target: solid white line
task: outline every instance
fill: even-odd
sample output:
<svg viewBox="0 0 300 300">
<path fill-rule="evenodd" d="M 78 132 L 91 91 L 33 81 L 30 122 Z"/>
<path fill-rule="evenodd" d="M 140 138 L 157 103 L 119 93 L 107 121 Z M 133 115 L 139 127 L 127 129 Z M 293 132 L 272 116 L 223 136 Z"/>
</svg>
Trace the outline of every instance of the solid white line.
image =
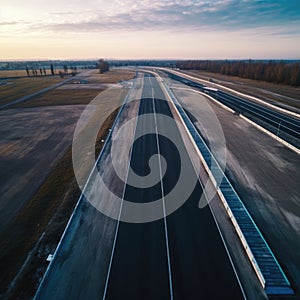
<svg viewBox="0 0 300 300">
<path fill-rule="evenodd" d="M 133 145 L 130 149 L 129 160 L 127 172 L 126 179 L 123 190 L 122 197 L 119 214 L 118 217 L 117 225 L 115 233 L 113 245 L 111 255 L 109 264 L 108 271 L 106 278 L 105 286 L 102 299 L 104 300 L 106 296 L 108 286 L 111 270 L 114 254 L 116 245 L 118 232 L 120 224 L 120 219 L 122 211 L 123 203 L 125 195 L 127 182 L 129 174 L 130 168 L 130 164 L 132 159 L 132 155 Z M 137 125 L 137 121 L 136 124 L 134 131 L 133 138 L 133 143 L 136 131 Z M 139 106 L 138 111 L 139 113 L 140 104 L 139 102 Z"/>
<path fill-rule="evenodd" d="M 168 237 L 168 233 L 166 217 L 164 191 L 162 179 L 161 161 L 160 154 L 160 149 L 159 145 L 158 132 L 156 114 L 155 103 L 154 98 L 153 87 L 152 89 L 152 98 L 154 114 L 154 118 L 156 131 L 156 138 L 158 153 L 159 168 L 160 174 L 160 180 L 162 196 L 163 210 L 164 218 L 165 236 L 166 248 L 168 265 L 169 281 L 170 295 L 170 299 L 173 300 L 173 288 L 172 279 L 171 268 L 170 255 Z"/>
</svg>

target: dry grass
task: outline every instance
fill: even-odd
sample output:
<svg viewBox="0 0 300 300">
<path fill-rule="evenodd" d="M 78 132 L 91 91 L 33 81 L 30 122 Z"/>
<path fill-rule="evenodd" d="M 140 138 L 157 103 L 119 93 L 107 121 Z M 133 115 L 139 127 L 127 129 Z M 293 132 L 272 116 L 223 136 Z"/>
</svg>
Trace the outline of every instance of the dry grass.
<svg viewBox="0 0 300 300">
<path fill-rule="evenodd" d="M 53 85 L 62 81 L 61 77 L 30 77 L 28 78 L 23 78 L 0 81 L 0 105 L 5 104 L 12 101 L 20 98 L 24 96 L 29 95 L 42 89 Z"/>
<path fill-rule="evenodd" d="M 100 74 L 98 70 L 95 70 L 95 71 L 88 80 L 89 80 L 89 83 L 117 83 L 121 81 L 125 81 L 133 79 L 135 75 L 134 71 L 118 69 L 113 69 L 105 73 L 101 74 Z"/>
<path fill-rule="evenodd" d="M 14 77 L 18 77 L 27 76 L 27 74 L 26 70 L 1 70 L 0 73 L 0 78 Z"/>
<path fill-rule="evenodd" d="M 15 107 L 26 107 L 47 106 L 68 105 L 72 105 L 87 104 L 103 90 L 99 89 L 55 89 L 48 92 L 42 94 L 31 99 L 27 101 L 14 106 Z"/>
<path fill-rule="evenodd" d="M 0 292 L 3 293 L 14 277 L 22 265 L 28 255 L 28 253 L 34 249 L 19 279 L 9 295 L 7 299 L 31 299 L 38 285 L 40 278 L 45 271 L 47 266 L 46 258 L 48 253 L 53 253 L 74 207 L 79 197 L 80 193 L 74 174 L 72 163 L 72 150 L 71 147 L 57 163 L 50 175 L 40 187 L 32 198 L 13 221 L 10 227 L 10 231 L 4 233 L 0 240 L 1 252 L 0 260 L 1 266 L 1 273 L 0 277 L 1 285 Z M 116 109 L 104 122 L 99 132 L 95 149 L 98 156 L 104 143 L 98 142 L 102 139 L 105 139 L 119 109 Z M 46 233 L 37 246 L 35 247 L 43 231 Z"/>
</svg>

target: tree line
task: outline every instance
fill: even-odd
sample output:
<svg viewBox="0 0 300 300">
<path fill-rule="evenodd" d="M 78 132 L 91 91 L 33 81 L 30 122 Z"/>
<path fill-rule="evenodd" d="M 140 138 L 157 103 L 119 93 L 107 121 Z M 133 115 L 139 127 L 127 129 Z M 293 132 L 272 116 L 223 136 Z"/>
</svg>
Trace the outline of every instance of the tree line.
<svg viewBox="0 0 300 300">
<path fill-rule="evenodd" d="M 176 67 L 183 70 L 198 70 L 210 72 L 223 74 L 233 76 L 276 83 L 284 84 L 294 86 L 300 86 L 300 62 L 273 61 L 271 60 L 267 62 L 259 61 L 246 60 L 240 61 L 215 61 L 207 60 L 205 61 L 191 60 L 189 61 L 180 61 L 176 63 Z"/>
</svg>

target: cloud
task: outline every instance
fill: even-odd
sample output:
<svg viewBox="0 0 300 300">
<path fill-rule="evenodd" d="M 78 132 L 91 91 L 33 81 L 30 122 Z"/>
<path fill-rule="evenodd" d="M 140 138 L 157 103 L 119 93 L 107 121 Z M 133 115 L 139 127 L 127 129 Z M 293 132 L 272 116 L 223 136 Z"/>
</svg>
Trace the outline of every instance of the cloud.
<svg viewBox="0 0 300 300">
<path fill-rule="evenodd" d="M 255 28 L 265 26 L 289 25 L 293 21 L 297 21 L 295 26 L 299 26 L 300 13 L 296 1 L 264 1 L 260 0 L 252 1 L 245 0 L 241 1 L 230 0 L 216 1 L 168 1 L 147 0 L 145 1 L 113 1 L 105 9 L 90 12 L 89 22 L 84 20 L 59 22 L 55 24 L 49 24 L 49 29 L 58 30 L 73 30 L 77 28 L 79 31 L 90 30 L 118 30 L 122 29 L 126 30 L 165 29 L 169 29 L 181 27 L 183 30 L 187 28 L 201 28 L 209 26 L 215 29 L 232 29 Z"/>
<path fill-rule="evenodd" d="M 14 21 L 10 22 L 0 22 L 0 26 L 7 26 L 12 25 L 16 25 L 19 23 L 17 21 Z"/>
<path fill-rule="evenodd" d="M 171 0 L 157 1 L 159 0 L 142 0 L 138 1 L 130 0 L 125 1 L 117 0 L 106 1 L 92 0 L 83 2 L 79 1 L 75 2 L 72 10 L 58 10 L 49 12 L 47 16 L 38 20 L 32 20 L 31 30 L 41 31 L 46 30 L 54 33 L 75 32 L 83 33 L 94 32 L 117 31 L 168 30 L 180 31 L 193 30 L 224 30 L 231 31 L 247 29 L 268 28 L 273 29 L 282 26 L 282 33 L 287 32 L 296 32 L 300 25 L 300 12 L 298 6 L 298 1 L 287 1 L 283 0 L 279 1 L 247 0 L 217 0 L 213 1 Z M 86 9 L 86 7 L 91 7 L 91 9 Z"/>
</svg>

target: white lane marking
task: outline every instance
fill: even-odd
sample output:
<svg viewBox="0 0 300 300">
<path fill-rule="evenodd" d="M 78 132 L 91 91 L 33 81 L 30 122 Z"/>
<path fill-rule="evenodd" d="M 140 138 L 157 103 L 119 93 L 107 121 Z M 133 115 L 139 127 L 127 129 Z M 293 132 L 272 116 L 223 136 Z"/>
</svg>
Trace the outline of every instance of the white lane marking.
<svg viewBox="0 0 300 300">
<path fill-rule="evenodd" d="M 113 245 L 110 259 L 107 276 L 106 279 L 105 286 L 102 299 L 104 300 L 106 297 L 111 270 L 114 254 L 116 245 L 118 232 L 120 224 L 120 219 L 122 211 L 123 203 L 125 195 L 127 182 L 129 174 L 130 168 L 130 163 L 132 159 L 133 145 L 130 149 L 129 160 L 126 178 L 126 182 L 125 182 L 123 190 L 122 197 L 119 214 L 118 217 L 117 225 L 115 233 Z M 134 130 L 133 139 L 134 142 L 135 132 L 136 134 L 137 122 Z M 140 104 L 139 102 L 138 112 L 139 112 Z"/>
<path fill-rule="evenodd" d="M 161 164 L 160 151 L 158 135 L 157 121 L 156 117 L 156 113 L 154 95 L 154 91 L 152 86 L 152 98 L 154 114 L 155 127 L 156 131 L 156 138 L 158 153 L 158 157 L 160 176 L 161 180 L 160 181 L 161 187 L 163 208 L 164 220 L 165 236 L 166 248 L 168 265 L 169 281 L 170 295 L 170 299 L 173 300 L 173 288 L 172 279 L 171 268 L 170 255 L 168 237 L 168 231 L 166 217 L 164 191 L 162 179 L 162 173 Z"/>
</svg>

